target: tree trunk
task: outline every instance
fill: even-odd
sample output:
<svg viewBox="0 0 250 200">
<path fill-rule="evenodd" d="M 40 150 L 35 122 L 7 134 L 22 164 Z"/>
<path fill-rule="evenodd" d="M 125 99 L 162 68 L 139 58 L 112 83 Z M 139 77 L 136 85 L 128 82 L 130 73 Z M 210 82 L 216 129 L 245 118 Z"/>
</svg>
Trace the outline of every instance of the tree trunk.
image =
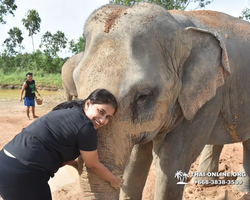
<svg viewBox="0 0 250 200">
<path fill-rule="evenodd" d="M 35 51 L 34 42 L 33 35 L 31 35 L 32 41 L 33 50 L 35 58 L 34 56 L 35 67 L 36 72 L 37 70 L 36 58 Z"/>
</svg>

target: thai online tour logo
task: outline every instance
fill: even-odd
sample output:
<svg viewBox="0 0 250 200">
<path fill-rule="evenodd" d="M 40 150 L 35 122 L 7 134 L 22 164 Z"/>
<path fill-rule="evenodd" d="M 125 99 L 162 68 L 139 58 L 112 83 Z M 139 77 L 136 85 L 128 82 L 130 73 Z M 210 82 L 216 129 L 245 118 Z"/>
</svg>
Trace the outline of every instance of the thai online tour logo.
<svg viewBox="0 0 250 200">
<path fill-rule="evenodd" d="M 180 181 L 176 183 L 178 184 L 189 184 L 186 182 L 189 177 L 190 177 L 187 173 L 183 172 L 181 171 L 183 170 L 180 170 L 175 173 L 175 177 L 173 178 L 177 178 L 176 179 Z"/>
<path fill-rule="evenodd" d="M 246 173 L 242 172 L 232 172 L 234 173 L 226 172 L 190 172 L 190 175 L 186 173 L 181 170 L 180 170 L 176 172 L 174 178 L 178 180 L 177 184 L 184 185 L 189 184 L 188 181 L 190 178 L 195 177 L 199 177 L 199 179 L 194 181 L 194 184 L 203 185 L 240 185 L 244 182 L 241 180 L 235 180 L 236 178 L 241 177 L 245 177 L 246 175 Z M 230 178 L 225 178 L 225 177 L 229 177 Z M 214 179 L 212 178 L 210 177 L 214 177 Z M 223 178 L 224 176 L 224 180 Z"/>
</svg>

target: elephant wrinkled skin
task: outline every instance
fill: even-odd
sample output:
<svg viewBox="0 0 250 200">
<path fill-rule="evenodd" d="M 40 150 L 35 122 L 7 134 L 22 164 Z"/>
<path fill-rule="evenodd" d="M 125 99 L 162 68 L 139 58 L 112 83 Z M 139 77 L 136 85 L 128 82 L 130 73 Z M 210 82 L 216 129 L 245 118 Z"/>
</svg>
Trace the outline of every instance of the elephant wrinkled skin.
<svg viewBox="0 0 250 200">
<path fill-rule="evenodd" d="M 168 11 L 157 5 L 144 3 L 131 7 L 127 7 L 115 5 L 106 5 L 93 12 L 87 21 L 84 28 L 84 34 L 86 41 L 84 56 L 75 69 L 73 76 L 79 98 L 86 98 L 89 93 L 98 88 L 107 88 L 118 98 L 119 109 L 112 122 L 105 127 L 98 129 L 98 145 L 99 159 L 115 174 L 120 175 L 124 174 L 125 181 L 120 195 L 120 199 L 130 199 L 137 200 L 141 199 L 142 191 L 152 159 L 152 150 L 156 166 L 155 200 L 175 200 L 182 199 L 183 185 L 177 185 L 178 181 L 175 177 L 175 173 L 180 170 L 187 173 L 190 167 L 206 144 L 204 159 L 200 165 L 200 170 L 208 170 L 217 168 L 210 162 L 216 162 L 223 144 L 238 142 L 243 142 L 244 152 L 243 170 L 247 174 L 242 185 L 237 189 L 249 191 L 250 162 L 248 162 L 250 155 L 250 145 L 248 145 L 250 136 L 250 94 L 249 90 L 250 78 L 250 24 L 244 21 L 219 12 L 207 11 Z M 103 181 L 88 169 L 80 165 L 81 183 L 83 190 L 84 199 L 117 200 L 119 196 L 119 191 L 112 189 L 108 183 Z M 213 148 L 217 149 L 217 155 L 213 155 Z M 206 162 L 206 156 L 211 159 Z"/>
</svg>

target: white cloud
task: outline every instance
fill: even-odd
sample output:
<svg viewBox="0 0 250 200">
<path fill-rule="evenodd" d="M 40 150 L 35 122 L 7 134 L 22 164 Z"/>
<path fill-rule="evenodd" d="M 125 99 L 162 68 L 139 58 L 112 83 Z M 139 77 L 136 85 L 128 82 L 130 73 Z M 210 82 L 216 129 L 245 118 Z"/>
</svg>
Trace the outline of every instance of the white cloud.
<svg viewBox="0 0 250 200">
<path fill-rule="evenodd" d="M 249 0 L 230 0 L 214 0 L 213 3 L 212 3 L 205 7 L 206 10 L 211 10 L 218 11 L 226 13 L 235 17 L 239 17 L 244 8 L 249 7 Z"/>
</svg>

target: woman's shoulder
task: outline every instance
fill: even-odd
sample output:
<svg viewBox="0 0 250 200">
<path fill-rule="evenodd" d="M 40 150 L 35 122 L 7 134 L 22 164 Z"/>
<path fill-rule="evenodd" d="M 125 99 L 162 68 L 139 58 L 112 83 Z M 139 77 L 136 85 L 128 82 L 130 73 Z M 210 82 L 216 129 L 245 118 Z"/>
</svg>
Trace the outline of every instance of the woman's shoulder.
<svg viewBox="0 0 250 200">
<path fill-rule="evenodd" d="M 85 121 L 85 122 L 82 126 L 81 131 L 85 133 L 86 134 L 93 134 L 97 135 L 97 132 L 93 125 L 93 123 L 89 120 Z"/>
</svg>

